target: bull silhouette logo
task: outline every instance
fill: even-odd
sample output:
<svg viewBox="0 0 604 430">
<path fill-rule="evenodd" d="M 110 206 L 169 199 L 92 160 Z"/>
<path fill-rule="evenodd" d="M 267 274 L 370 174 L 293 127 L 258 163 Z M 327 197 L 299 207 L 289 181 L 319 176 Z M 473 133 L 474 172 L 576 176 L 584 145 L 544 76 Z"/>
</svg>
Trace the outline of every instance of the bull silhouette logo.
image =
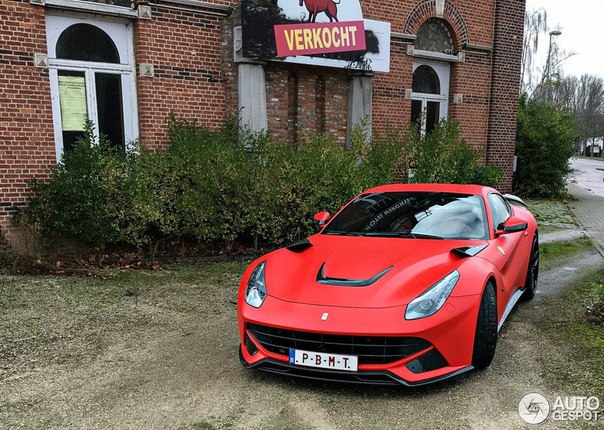
<svg viewBox="0 0 604 430">
<path fill-rule="evenodd" d="M 330 20 L 330 23 L 334 21 L 339 22 L 337 16 L 337 5 L 341 2 L 339 1 L 336 3 L 334 0 L 299 0 L 299 6 L 305 5 L 309 13 L 308 22 L 315 22 L 316 18 L 319 13 L 324 12 Z"/>
</svg>

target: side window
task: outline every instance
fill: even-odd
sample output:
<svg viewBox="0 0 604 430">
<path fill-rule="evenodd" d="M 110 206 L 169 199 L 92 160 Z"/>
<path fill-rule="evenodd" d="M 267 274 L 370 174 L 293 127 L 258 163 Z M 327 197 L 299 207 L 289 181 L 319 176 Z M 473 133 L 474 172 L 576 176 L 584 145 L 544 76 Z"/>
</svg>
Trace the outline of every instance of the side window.
<svg viewBox="0 0 604 430">
<path fill-rule="evenodd" d="M 488 198 L 492 216 L 493 220 L 493 227 L 496 231 L 499 225 L 507 220 L 508 217 L 511 216 L 511 209 L 509 205 L 500 195 L 496 194 L 490 194 Z"/>
</svg>

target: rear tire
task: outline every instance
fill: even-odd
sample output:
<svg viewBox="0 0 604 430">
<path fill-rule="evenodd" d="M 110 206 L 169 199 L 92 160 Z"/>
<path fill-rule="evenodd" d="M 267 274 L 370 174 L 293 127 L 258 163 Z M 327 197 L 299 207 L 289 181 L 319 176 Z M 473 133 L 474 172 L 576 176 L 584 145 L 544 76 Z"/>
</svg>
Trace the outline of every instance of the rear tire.
<svg viewBox="0 0 604 430">
<path fill-rule="evenodd" d="M 533 239 L 530 256 L 529 257 L 529 264 L 526 278 L 524 286 L 525 290 L 522 297 L 525 300 L 530 300 L 534 297 L 537 290 L 538 277 L 539 269 L 539 246 L 538 235 L 536 231 Z"/>
<path fill-rule="evenodd" d="M 477 369 L 482 369 L 488 367 L 491 363 L 494 357 L 497 343 L 497 305 L 494 285 L 490 281 L 485 288 L 482 296 L 475 334 L 472 363 L 473 367 Z"/>
</svg>

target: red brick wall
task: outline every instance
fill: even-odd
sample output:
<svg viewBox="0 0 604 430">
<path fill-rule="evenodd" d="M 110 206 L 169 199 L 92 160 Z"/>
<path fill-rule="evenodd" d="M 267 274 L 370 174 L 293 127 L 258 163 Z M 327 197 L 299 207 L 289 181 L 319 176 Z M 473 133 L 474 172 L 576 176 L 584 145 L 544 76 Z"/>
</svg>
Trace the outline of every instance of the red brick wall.
<svg viewBox="0 0 604 430">
<path fill-rule="evenodd" d="M 482 2 L 478 8 L 474 2 L 456 0 L 446 2 L 443 19 L 448 23 L 457 49 L 462 49 L 466 54 L 465 62 L 451 64 L 449 118 L 460 122 L 462 130 L 462 137 L 475 148 L 486 153 L 487 132 L 490 100 L 491 55 L 489 51 L 467 48 L 467 44 L 487 46 L 493 45 L 494 1 Z M 411 100 L 405 99 L 405 89 L 411 89 L 414 57 L 407 55 L 407 47 L 412 41 L 393 38 L 391 45 L 390 73 L 386 74 L 377 73 L 374 80 L 373 119 L 374 128 L 378 132 L 388 125 L 401 125 L 409 122 L 411 109 Z M 375 0 L 362 2 L 365 17 L 374 19 L 390 21 L 394 32 L 409 34 L 415 34 L 427 19 L 436 17 L 435 0 L 418 1 L 384 2 Z M 456 92 L 463 95 L 463 104 L 453 104 L 453 96 Z"/>
<path fill-rule="evenodd" d="M 495 36 L 493 58 L 491 90 L 491 107 L 489 119 L 487 154 L 487 162 L 500 166 L 504 174 L 499 187 L 502 191 L 510 192 L 512 188 L 512 167 L 515 150 L 515 144 L 520 78 L 525 0 L 517 1 L 500 1 L 496 2 L 497 7 L 494 31 Z"/>
<path fill-rule="evenodd" d="M 9 235 L 13 207 L 22 205 L 27 201 L 28 193 L 27 181 L 35 177 L 44 179 L 48 177 L 50 168 L 56 161 L 52 120 L 50 89 L 48 71 L 34 66 L 34 53 L 46 53 L 45 19 L 44 8 L 31 5 L 27 2 L 4 0 L 0 4 L 0 94 L 0 235 Z"/>
<path fill-rule="evenodd" d="M 477 150 L 481 151 L 481 158 L 484 162 L 486 148 L 490 95 L 491 53 L 471 51 L 467 50 L 466 55 L 466 63 L 455 63 L 452 67 L 449 108 L 449 117 L 460 122 L 462 129 L 462 137 Z M 453 104 L 453 95 L 457 93 L 463 95 L 463 102 L 459 104 Z"/>
<path fill-rule="evenodd" d="M 167 145 L 166 120 L 169 112 L 216 127 L 223 119 L 226 110 L 237 110 L 237 66 L 233 60 L 232 26 L 237 20 L 237 11 L 228 19 L 213 9 L 191 6 L 178 6 L 160 1 L 152 4 L 152 20 L 134 20 L 135 63 L 154 64 L 155 77 L 137 77 L 137 87 L 140 133 L 142 144 L 151 149 L 163 148 Z M 508 191 L 511 185 L 511 163 L 514 145 L 524 2 L 446 0 L 445 15 L 458 46 L 466 53 L 466 62 L 451 65 L 449 117 L 461 122 L 463 137 L 476 148 L 484 150 L 486 161 L 500 165 L 505 171 L 502 189 Z M 6 231 L 10 221 L 10 208 L 26 202 L 28 194 L 26 183 L 32 177 L 47 178 L 55 156 L 48 71 L 33 66 L 34 53 L 46 53 L 44 7 L 34 6 L 25 1 L 3 0 L 0 7 L 0 111 L 0 231 Z M 346 138 L 349 76 L 342 70 L 270 63 L 266 65 L 268 123 L 270 132 L 277 138 L 293 142 L 306 130 L 324 129 L 343 144 Z M 405 90 L 411 88 L 413 57 L 407 54 L 408 39 L 393 36 L 391 46 L 391 73 L 376 73 L 374 77 L 372 118 L 375 131 L 409 122 L 411 101 L 405 98 Z M 415 33 L 425 20 L 435 16 L 435 0 L 361 0 L 365 18 L 390 21 L 394 33 Z M 215 4 L 236 6 L 238 2 L 231 0 L 212 0 Z M 453 104 L 452 98 L 455 93 L 463 94 L 463 104 Z M 323 121 L 316 119 L 322 110 L 326 113 Z"/>
<path fill-rule="evenodd" d="M 321 131 L 321 126 L 324 125 L 324 132 L 330 134 L 342 145 L 346 142 L 348 98 L 348 76 L 345 70 L 289 64 L 279 64 L 267 62 L 264 65 L 266 84 L 268 129 L 273 138 L 293 144 L 297 143 L 305 131 Z M 222 79 L 225 89 L 225 108 L 234 111 L 238 108 L 237 89 L 237 65 L 233 59 L 233 26 L 241 24 L 236 17 L 224 20 L 222 26 Z M 317 94 L 317 83 L 321 81 L 320 76 L 324 82 L 324 95 Z M 326 114 L 323 120 L 318 119 L 317 114 L 322 111 Z"/>
<path fill-rule="evenodd" d="M 345 145 L 346 139 L 348 107 L 348 77 L 345 71 L 337 69 L 328 70 L 321 68 L 303 66 L 267 64 L 265 68 L 267 88 L 267 111 L 269 132 L 277 138 L 290 143 L 298 142 L 305 131 L 321 131 L 321 127 L 324 123 L 324 132 L 334 137 L 340 144 Z M 323 89 L 322 85 L 317 85 L 320 75 L 324 80 L 324 94 L 317 94 L 317 88 Z M 322 110 L 326 113 L 323 122 L 316 114 Z"/>
<path fill-rule="evenodd" d="M 407 124 L 410 120 L 411 112 L 411 100 L 405 99 L 405 90 L 411 88 L 412 83 L 413 59 L 406 54 L 409 43 L 404 42 L 399 39 L 392 39 L 391 47 L 390 73 L 376 73 L 374 76 L 373 87 L 372 122 L 374 130 L 377 134 L 388 126 L 399 126 L 403 124 Z M 392 31 L 396 31 L 393 26 Z"/>
<path fill-rule="evenodd" d="M 149 63 L 154 65 L 154 78 L 138 76 L 137 84 L 140 136 L 141 142 L 149 149 L 164 148 L 167 144 L 166 120 L 170 112 L 176 113 L 179 117 L 197 121 L 214 127 L 224 119 L 226 94 L 222 69 L 222 61 L 221 24 L 224 18 L 197 8 L 185 10 L 177 10 L 161 4 L 152 4 L 152 20 L 135 20 L 135 60 L 137 64 Z M 219 4 L 224 2 L 214 1 Z"/>
</svg>

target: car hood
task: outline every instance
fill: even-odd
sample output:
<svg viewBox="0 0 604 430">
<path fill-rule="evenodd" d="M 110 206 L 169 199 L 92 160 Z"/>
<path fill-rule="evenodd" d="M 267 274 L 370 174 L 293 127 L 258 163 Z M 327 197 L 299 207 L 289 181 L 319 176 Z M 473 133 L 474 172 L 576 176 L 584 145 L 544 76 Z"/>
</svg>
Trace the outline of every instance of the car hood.
<svg viewBox="0 0 604 430">
<path fill-rule="evenodd" d="M 463 260 L 460 256 L 450 252 L 453 248 L 476 245 L 476 241 L 447 240 L 316 235 L 309 238 L 310 245 L 299 247 L 294 251 L 286 248 L 275 251 L 267 256 L 265 274 L 268 295 L 283 300 L 307 304 L 331 306 L 377 308 L 403 305 L 408 303 L 444 276 L 459 267 Z"/>
</svg>

